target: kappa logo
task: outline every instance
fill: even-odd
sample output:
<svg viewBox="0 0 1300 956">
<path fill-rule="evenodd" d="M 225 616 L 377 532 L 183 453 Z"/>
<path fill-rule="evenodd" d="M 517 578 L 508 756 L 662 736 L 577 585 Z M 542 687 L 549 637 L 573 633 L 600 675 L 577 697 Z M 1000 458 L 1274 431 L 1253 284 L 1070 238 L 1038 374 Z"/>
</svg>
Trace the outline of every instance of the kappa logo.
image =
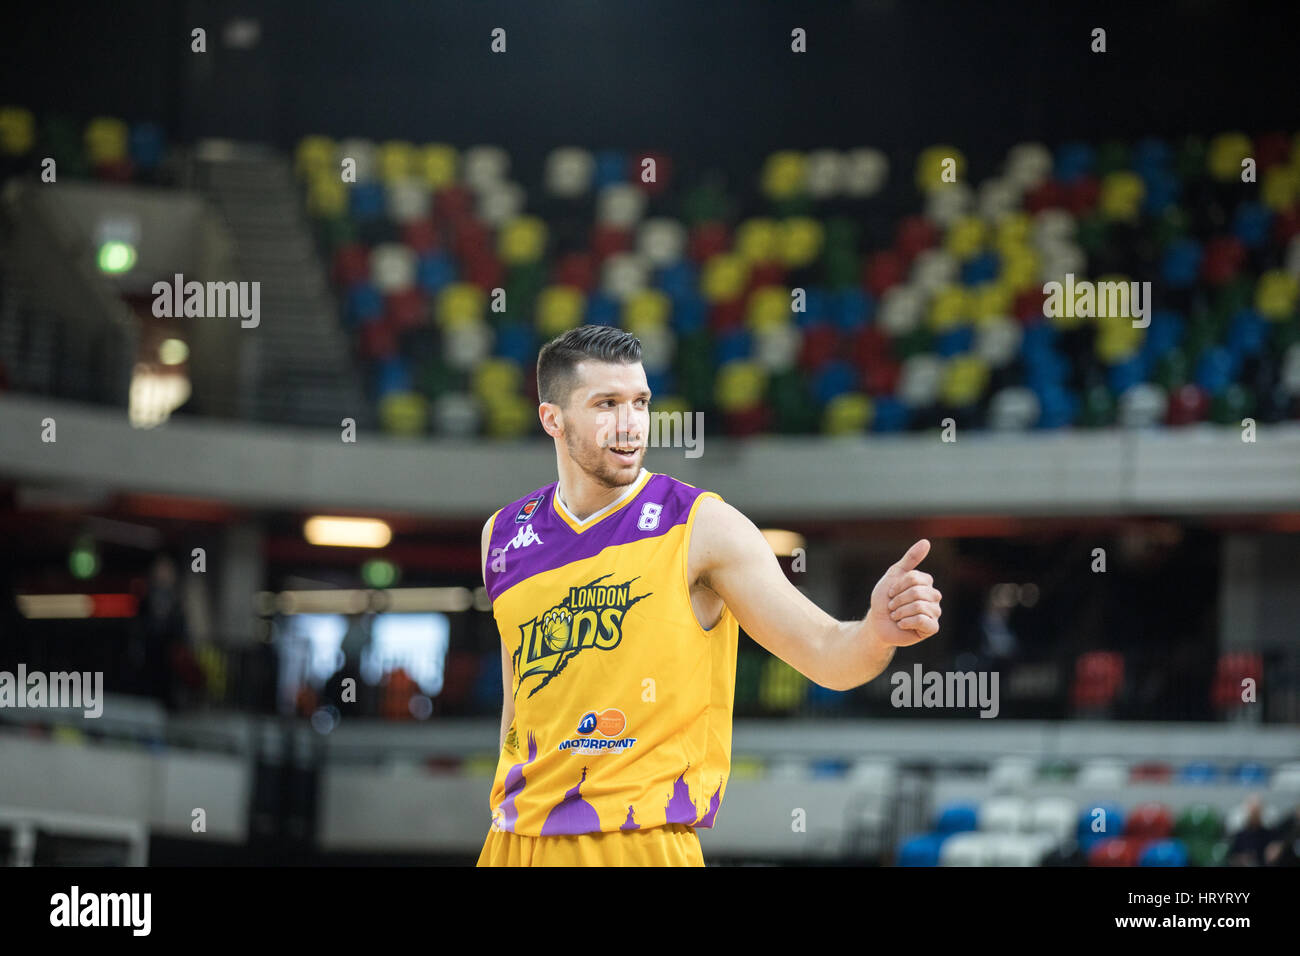
<svg viewBox="0 0 1300 956">
<path fill-rule="evenodd" d="M 520 510 L 515 519 L 516 523 L 522 524 L 530 519 L 534 514 L 540 504 L 544 499 L 544 495 L 539 495 L 527 501 Z"/>
<path fill-rule="evenodd" d="M 516 696 L 525 679 L 541 676 L 542 680 L 526 696 L 533 696 L 564 670 L 574 657 L 590 648 L 612 650 L 622 641 L 624 616 L 632 606 L 651 594 L 631 595 L 631 585 L 636 578 L 617 584 L 601 584 L 611 574 L 605 574 L 584 585 L 570 588 L 567 598 L 520 626 L 521 643 L 512 656 L 515 672 L 520 676 Z"/>
<path fill-rule="evenodd" d="M 516 534 L 501 550 L 503 552 L 512 548 L 521 549 L 532 544 L 544 544 L 543 540 L 539 537 L 533 529 L 531 523 L 522 528 Z"/>
</svg>

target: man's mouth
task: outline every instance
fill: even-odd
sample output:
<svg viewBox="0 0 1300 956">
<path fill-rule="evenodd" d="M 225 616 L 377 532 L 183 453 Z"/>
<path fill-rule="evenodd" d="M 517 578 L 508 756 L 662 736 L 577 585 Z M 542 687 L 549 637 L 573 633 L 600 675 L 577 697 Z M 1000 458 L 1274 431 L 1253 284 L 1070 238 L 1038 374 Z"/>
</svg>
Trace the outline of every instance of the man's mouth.
<svg viewBox="0 0 1300 956">
<path fill-rule="evenodd" d="M 635 461 L 636 456 L 640 446 L 632 445 L 626 446 L 610 446 L 608 450 L 620 459 L 629 464 Z"/>
</svg>

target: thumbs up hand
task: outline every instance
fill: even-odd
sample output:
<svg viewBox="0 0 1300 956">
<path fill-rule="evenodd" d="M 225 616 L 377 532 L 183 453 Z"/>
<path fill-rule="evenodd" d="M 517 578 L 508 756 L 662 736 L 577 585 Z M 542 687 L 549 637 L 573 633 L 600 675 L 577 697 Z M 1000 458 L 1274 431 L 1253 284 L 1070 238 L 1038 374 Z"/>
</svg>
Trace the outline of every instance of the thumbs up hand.
<svg viewBox="0 0 1300 956">
<path fill-rule="evenodd" d="M 928 539 L 921 539 L 910 547 L 900 560 L 890 566 L 873 588 L 866 623 L 870 633 L 883 644 L 901 647 L 914 645 L 938 632 L 939 625 L 941 593 L 933 587 L 932 575 L 916 569 L 931 549 Z"/>
</svg>

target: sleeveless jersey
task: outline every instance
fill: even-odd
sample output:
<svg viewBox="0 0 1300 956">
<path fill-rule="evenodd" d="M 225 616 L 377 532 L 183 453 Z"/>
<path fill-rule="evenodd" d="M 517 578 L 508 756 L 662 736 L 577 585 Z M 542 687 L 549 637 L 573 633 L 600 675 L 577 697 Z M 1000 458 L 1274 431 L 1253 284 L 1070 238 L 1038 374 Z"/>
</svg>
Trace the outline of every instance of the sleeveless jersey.
<svg viewBox="0 0 1300 956">
<path fill-rule="evenodd" d="M 729 608 L 707 632 L 692 613 L 687 576 L 688 541 L 701 499 L 721 496 L 643 469 L 625 497 L 579 524 L 556 500 L 556 481 L 494 513 L 484 580 L 501 637 L 513 664 L 514 717 L 501 752 L 491 792 L 494 827 L 521 835 L 542 836 L 649 828 L 675 823 L 712 828 L 725 791 L 730 762 L 738 625 Z"/>
</svg>

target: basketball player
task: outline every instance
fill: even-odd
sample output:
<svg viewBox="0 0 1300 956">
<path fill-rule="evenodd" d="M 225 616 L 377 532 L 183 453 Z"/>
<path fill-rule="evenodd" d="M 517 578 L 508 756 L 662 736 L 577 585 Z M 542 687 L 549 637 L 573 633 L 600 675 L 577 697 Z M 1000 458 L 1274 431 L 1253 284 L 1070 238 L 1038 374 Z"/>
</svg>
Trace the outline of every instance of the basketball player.
<svg viewBox="0 0 1300 956">
<path fill-rule="evenodd" d="M 555 442 L 558 479 L 494 512 L 482 531 L 484 579 L 502 640 L 503 707 L 499 761 L 490 796 L 492 822 L 478 865 L 704 865 L 696 828 L 714 826 L 729 773 L 738 627 L 810 680 L 830 689 L 849 690 L 881 674 L 898 647 L 917 643 L 937 633 L 941 599 L 930 575 L 916 569 L 930 547 L 921 539 L 874 585 L 865 619 L 843 623 L 829 616 L 790 584 L 760 530 L 718 495 L 643 468 L 651 399 L 637 338 L 615 327 L 587 326 L 571 330 L 540 349 L 537 367 L 540 423 Z"/>
</svg>

